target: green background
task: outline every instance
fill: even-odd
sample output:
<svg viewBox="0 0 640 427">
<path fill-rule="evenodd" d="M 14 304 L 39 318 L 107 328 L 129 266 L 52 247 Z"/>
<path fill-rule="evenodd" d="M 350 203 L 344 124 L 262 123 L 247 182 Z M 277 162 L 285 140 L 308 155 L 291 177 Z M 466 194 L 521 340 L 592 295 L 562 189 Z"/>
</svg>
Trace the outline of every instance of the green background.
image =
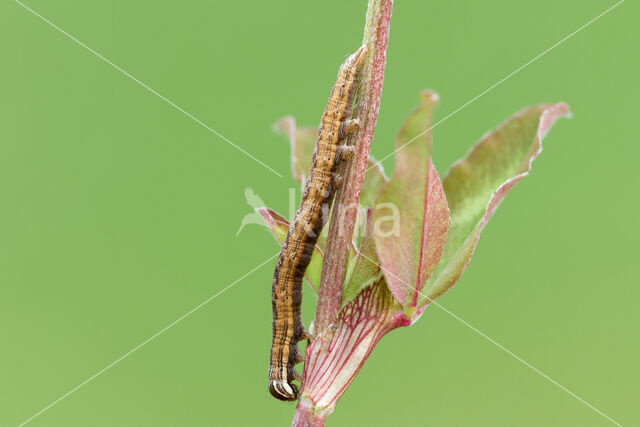
<svg viewBox="0 0 640 427">
<path fill-rule="evenodd" d="M 242 192 L 250 186 L 269 206 L 288 216 L 288 188 L 299 188 L 290 176 L 288 143 L 270 128 L 279 117 L 293 113 L 302 125 L 317 125 L 340 62 L 360 45 L 366 2 L 362 0 L 232 2 L 224 1 L 27 1 L 31 8 L 284 175 L 279 178 L 11 0 L 0 3 L 0 413 L 0 426 L 19 424 L 277 252 L 275 240 L 254 224 L 235 237 L 242 217 L 250 211 Z M 629 0 L 434 129 L 434 161 L 441 174 L 483 134 L 526 105 L 566 100 L 575 118 L 560 121 L 550 133 L 531 174 L 510 193 L 484 232 L 471 266 L 457 285 L 438 302 L 623 425 L 639 425 L 637 384 L 640 379 L 638 255 L 639 228 L 638 165 L 638 3 Z M 32 426 L 128 426 L 289 425 L 295 408 L 269 397 L 266 381 L 271 322 L 270 286 L 272 261 L 32 421 Z M 434 305 L 416 325 L 385 336 L 330 418 L 327 425 L 534 426 L 605 426 L 611 423 Z M 395 133 L 426 87 L 438 91 L 437 121 L 613 5 L 614 1 L 539 0 L 534 2 L 418 0 L 395 4 L 384 91 L 372 153 L 380 159 L 391 151 Z M 304 318 L 313 316 L 314 299 L 305 293 Z"/>
</svg>

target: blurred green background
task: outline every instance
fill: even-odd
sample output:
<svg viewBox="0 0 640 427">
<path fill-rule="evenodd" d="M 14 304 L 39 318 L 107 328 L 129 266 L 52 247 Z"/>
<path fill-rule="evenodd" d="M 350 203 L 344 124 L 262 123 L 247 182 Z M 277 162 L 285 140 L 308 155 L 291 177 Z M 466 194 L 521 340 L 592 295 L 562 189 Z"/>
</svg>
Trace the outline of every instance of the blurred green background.
<svg viewBox="0 0 640 427">
<path fill-rule="evenodd" d="M 122 1 L 27 1 L 28 6 L 284 175 L 279 178 L 11 0 L 0 3 L 0 426 L 17 425 L 276 253 L 279 246 L 261 227 L 251 226 L 235 237 L 242 217 L 250 211 L 242 192 L 249 186 L 271 207 L 287 216 L 289 188 L 299 188 L 290 176 L 288 143 L 270 128 L 282 116 L 293 113 L 301 125 L 317 125 L 340 62 L 360 45 L 366 1 L 327 0 L 322 2 Z M 629 0 L 434 129 L 434 158 L 441 175 L 483 134 L 526 105 L 543 102 L 568 101 L 575 118 L 560 121 L 550 133 L 531 174 L 511 192 L 487 227 L 468 271 L 440 303 L 623 425 L 639 425 L 637 384 L 640 379 L 638 245 L 640 238 L 637 112 L 639 64 L 638 4 Z M 271 324 L 270 288 L 272 261 L 32 421 L 32 426 L 281 426 L 290 424 L 295 407 L 269 397 L 266 380 Z M 610 422 L 435 306 L 414 327 L 398 330 L 383 339 L 329 420 L 330 426 L 607 426 Z M 429 1 L 399 1 L 395 4 L 382 105 L 372 153 L 380 159 L 391 151 L 395 133 L 426 87 L 442 96 L 434 120 L 440 119 L 613 5 L 615 1 Z M 304 318 L 313 316 L 313 296 L 305 293 Z"/>
</svg>

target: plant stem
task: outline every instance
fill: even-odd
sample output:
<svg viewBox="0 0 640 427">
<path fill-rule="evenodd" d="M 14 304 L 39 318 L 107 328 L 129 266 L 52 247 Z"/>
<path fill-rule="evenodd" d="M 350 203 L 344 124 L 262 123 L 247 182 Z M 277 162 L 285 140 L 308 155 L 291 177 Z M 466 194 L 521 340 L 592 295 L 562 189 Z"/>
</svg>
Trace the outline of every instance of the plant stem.
<svg viewBox="0 0 640 427">
<path fill-rule="evenodd" d="M 292 427 L 323 427 L 326 421 L 327 413 L 321 414 L 317 414 L 313 413 L 313 407 L 307 405 L 301 401 L 297 406 L 295 415 L 292 423 Z"/>
<path fill-rule="evenodd" d="M 349 170 L 336 196 L 334 203 L 322 270 L 315 321 L 315 332 L 319 337 L 337 319 L 342 300 L 343 284 L 346 272 L 346 266 L 356 220 L 360 195 L 363 187 L 373 135 L 378 116 L 386 58 L 393 0 L 369 0 L 365 27 L 363 44 L 367 46 L 368 55 L 361 74 L 353 117 L 360 121 L 360 128 L 355 142 L 356 154 Z M 343 392 L 338 392 L 328 407 L 316 407 L 314 400 L 301 396 L 292 425 L 294 427 L 323 427 L 328 414 L 332 412 L 335 402 Z M 315 357 L 329 356 L 322 351 L 324 346 L 316 346 Z M 358 371 L 362 361 L 354 361 L 357 365 L 354 374 Z M 370 339 L 377 342 L 379 336 L 375 336 Z M 326 339 L 322 337 L 316 344 Z M 307 348 L 308 355 L 312 345 Z M 345 388 L 352 378 L 344 384 Z M 305 365 L 305 376 L 308 371 Z M 303 380 L 302 393 L 305 380 Z"/>
<path fill-rule="evenodd" d="M 338 191 L 334 203 L 322 271 L 315 321 L 315 331 L 318 335 L 336 319 L 342 300 L 343 283 L 346 272 L 346 266 L 357 214 L 358 203 L 363 185 L 372 141 L 379 110 L 386 58 L 393 0 L 369 0 L 363 43 L 368 49 L 368 55 L 362 72 L 353 116 L 360 121 L 360 127 L 355 144 L 356 153 L 348 173 Z"/>
</svg>

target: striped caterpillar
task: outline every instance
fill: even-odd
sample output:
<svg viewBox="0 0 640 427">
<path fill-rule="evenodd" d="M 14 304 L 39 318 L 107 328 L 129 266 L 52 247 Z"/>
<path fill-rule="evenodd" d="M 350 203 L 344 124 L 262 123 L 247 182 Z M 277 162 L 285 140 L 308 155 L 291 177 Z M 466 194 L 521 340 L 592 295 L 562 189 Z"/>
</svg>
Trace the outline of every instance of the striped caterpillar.
<svg viewBox="0 0 640 427">
<path fill-rule="evenodd" d="M 294 368 L 295 364 L 305 359 L 299 354 L 297 343 L 303 339 L 312 338 L 305 330 L 301 320 L 302 282 L 305 271 L 311 259 L 312 252 L 323 227 L 337 187 L 341 183 L 340 166 L 342 161 L 353 157 L 355 148 L 344 144 L 345 138 L 359 128 L 359 121 L 350 119 L 357 80 L 366 55 L 366 47 L 364 46 L 349 57 L 341 67 L 322 117 L 308 179 L 305 186 L 300 206 L 290 225 L 289 230 L 276 264 L 272 286 L 273 332 L 269 372 L 269 391 L 275 398 L 286 401 L 297 400 L 298 388 L 291 380 L 301 380 Z"/>
</svg>

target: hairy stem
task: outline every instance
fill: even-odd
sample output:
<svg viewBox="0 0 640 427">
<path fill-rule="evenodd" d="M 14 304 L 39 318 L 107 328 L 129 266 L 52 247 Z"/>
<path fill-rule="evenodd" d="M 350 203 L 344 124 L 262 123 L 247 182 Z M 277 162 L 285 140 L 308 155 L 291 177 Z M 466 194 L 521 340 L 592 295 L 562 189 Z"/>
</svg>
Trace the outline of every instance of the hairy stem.
<svg viewBox="0 0 640 427">
<path fill-rule="evenodd" d="M 336 318 L 341 305 L 343 285 L 346 272 L 346 264 L 356 220 L 358 203 L 363 185 L 372 141 L 379 110 L 388 41 L 393 0 L 369 0 L 363 43 L 368 49 L 368 55 L 362 72 L 353 116 L 360 121 L 360 127 L 355 144 L 356 153 L 347 175 L 336 196 L 332 214 L 321 277 L 318 301 L 315 320 L 315 332 L 322 333 Z"/>
</svg>

